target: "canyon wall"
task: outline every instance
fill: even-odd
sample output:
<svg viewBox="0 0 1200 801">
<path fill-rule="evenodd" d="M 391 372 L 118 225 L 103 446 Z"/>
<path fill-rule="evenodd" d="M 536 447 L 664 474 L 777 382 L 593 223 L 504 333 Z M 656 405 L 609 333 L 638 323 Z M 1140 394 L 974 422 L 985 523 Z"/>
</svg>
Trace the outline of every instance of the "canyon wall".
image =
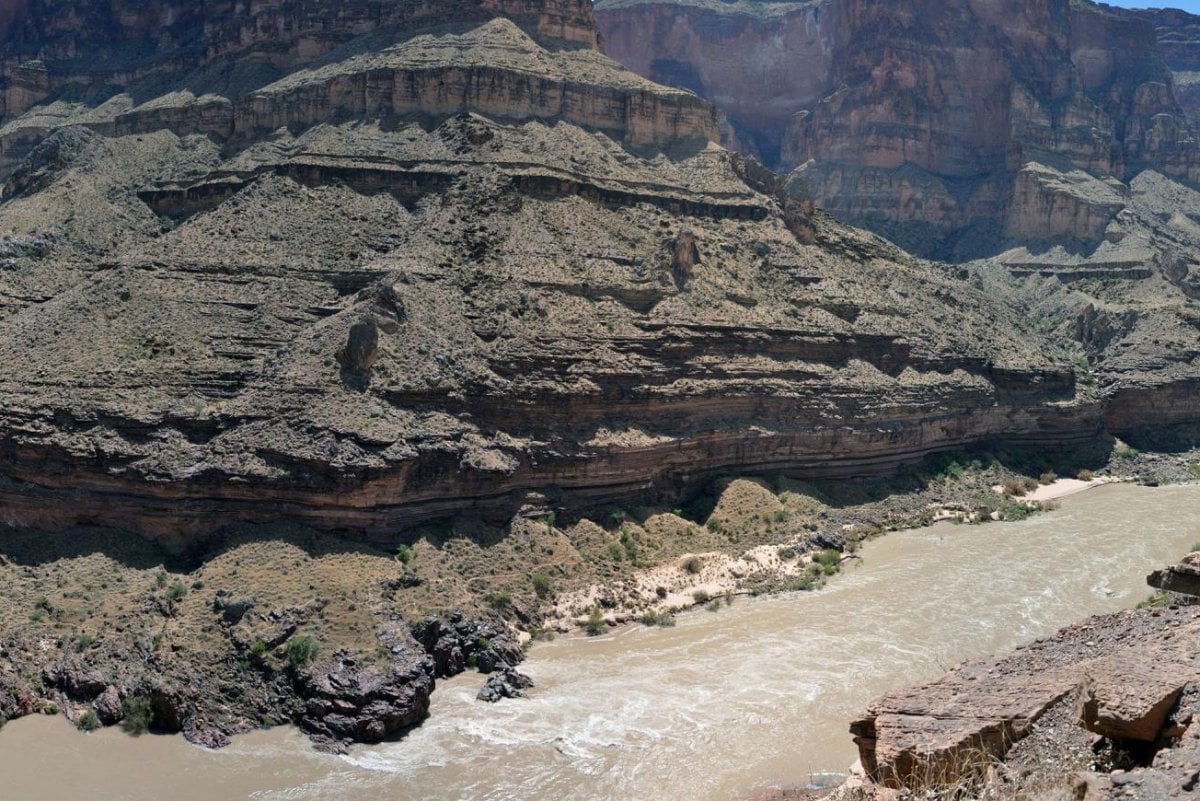
<svg viewBox="0 0 1200 801">
<path fill-rule="evenodd" d="M 817 479 L 889 474 L 934 452 L 1002 442 L 1054 450 L 1154 421 L 1121 405 L 1126 397 L 1176 423 L 1194 419 L 1195 341 L 1167 339 L 1141 318 L 1070 296 L 1060 300 L 1086 342 L 1137 341 L 1098 378 L 1080 366 L 1083 346 L 1039 325 L 1029 309 L 965 271 L 922 262 L 787 195 L 777 177 L 717 144 L 719 116 L 692 92 L 658 85 L 622 68 L 599 52 L 587 2 L 172 4 L 103 5 L 28 1 L 24 14 L 5 18 L 5 105 L 0 150 L 0 520 L 51 528 L 82 522 L 120 525 L 181 548 L 233 521 L 295 521 L 392 542 L 411 526 L 461 513 L 496 518 L 679 498 L 721 472 L 786 472 Z M 1064 210 L 1041 179 L 1029 183 L 1029 201 Z M 849 18 L 801 17 L 794 25 L 854 30 Z M 1154 269 L 1183 286 L 1191 274 L 1186 258 Z M 882 162 L 906 135 L 875 140 Z"/>
<path fill-rule="evenodd" d="M 781 171 L 793 171 L 791 188 L 842 219 L 881 232 L 913 251 L 945 257 L 1020 242 L 1060 239 L 1096 243 L 1119 209 L 1109 198 L 1040 178 L 1047 171 L 1126 181 L 1149 167 L 1188 184 L 1200 180 L 1199 140 L 1187 115 L 1175 70 L 1189 48 L 1170 45 L 1195 18 L 1185 15 L 1141 16 L 1063 0 L 1034 0 L 874 3 L 852 0 L 763 3 L 715 3 L 704 0 L 600 0 L 597 15 L 608 53 L 645 76 L 693 89 L 714 101 L 728 116 L 740 142 Z"/>
</svg>

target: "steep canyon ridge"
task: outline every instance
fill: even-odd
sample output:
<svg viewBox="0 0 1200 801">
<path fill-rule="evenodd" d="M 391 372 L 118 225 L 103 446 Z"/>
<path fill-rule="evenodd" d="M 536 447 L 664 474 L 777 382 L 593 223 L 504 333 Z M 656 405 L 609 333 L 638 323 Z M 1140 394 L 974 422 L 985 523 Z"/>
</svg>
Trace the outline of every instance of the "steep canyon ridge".
<svg viewBox="0 0 1200 801">
<path fill-rule="evenodd" d="M 436 676 L 515 665 L 521 653 L 499 614 L 536 624 L 536 603 L 494 594 L 495 615 L 450 615 L 455 605 L 478 603 L 482 588 L 454 574 L 402 575 L 372 547 L 409 546 L 413 528 L 474 519 L 527 581 L 529 553 L 576 553 L 587 536 L 636 562 L 633 540 L 584 520 L 565 534 L 554 522 L 641 505 L 682 506 L 711 479 L 744 473 L 816 480 L 889 476 L 931 455 L 987 446 L 1055 453 L 1200 421 L 1200 19 L 1175 12 L 1131 13 L 1068 0 L 816 0 L 809 2 L 586 0 L 105 0 L 18 0 L 0 5 L 0 517 L 13 531 L 3 565 L 26 607 L 0 648 L 0 715 L 28 714 L 52 696 L 96 709 L 105 724 L 130 716 L 144 698 L 154 724 L 212 745 L 250 726 L 293 719 L 331 748 L 386 736 L 422 718 Z M 63 550 L 98 574 L 115 557 L 146 585 L 68 590 L 37 549 L 50 532 L 66 532 Z M 163 550 L 193 559 L 225 547 L 180 583 L 153 569 Z M 324 631 L 313 663 L 294 634 Z M 406 605 L 389 603 L 426 582 L 439 588 Z M 267 547 L 265 530 L 283 525 L 290 544 Z M 677 530 L 711 535 L 676 512 Z M 117 678 L 134 653 L 137 676 Z M 297 603 L 289 586 L 314 589 Z"/>
</svg>

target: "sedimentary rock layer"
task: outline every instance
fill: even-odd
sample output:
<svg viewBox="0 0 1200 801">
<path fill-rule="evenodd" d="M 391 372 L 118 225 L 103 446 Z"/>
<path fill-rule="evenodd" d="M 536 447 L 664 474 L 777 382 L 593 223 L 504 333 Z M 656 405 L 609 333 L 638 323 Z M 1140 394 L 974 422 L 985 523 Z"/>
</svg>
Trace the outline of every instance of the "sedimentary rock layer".
<svg viewBox="0 0 1200 801">
<path fill-rule="evenodd" d="M 1107 386 L 1079 380 L 1080 347 L 1038 327 L 1021 305 L 995 296 L 977 276 L 921 261 L 787 197 L 767 172 L 719 147 L 713 108 L 689 92 L 657 86 L 622 69 L 595 50 L 587 3 L 480 3 L 451 5 L 343 3 L 332 16 L 301 5 L 187 8 L 155 2 L 130 9 L 37 4 L 3 31 L 16 63 L 50 76 L 35 93 L 10 101 L 4 118 L 0 258 L 0 513 L 6 522 L 52 527 L 82 521 L 113 523 L 181 547 L 233 520 L 294 520 L 389 540 L 409 525 L 461 512 L 494 516 L 670 497 L 721 471 L 785 471 L 816 478 L 882 474 L 936 451 L 1006 441 L 1056 449 L 1153 419 L 1120 411 L 1130 391 L 1164 399 L 1162 419 L 1194 420 L 1190 367 Z M 109 45 L 138 40 L 159 25 L 166 40 L 151 51 Z M 1102 339 L 1104 311 L 1093 309 L 1085 329 Z"/>
<path fill-rule="evenodd" d="M 1037 0 L 875 3 L 852 0 L 771 3 L 637 0 L 600 0 L 596 11 L 609 53 L 641 74 L 696 91 L 714 101 L 731 119 L 735 143 L 794 173 L 791 187 L 844 220 L 873 228 L 920 252 L 946 256 L 961 252 L 964 239 L 975 252 L 1002 244 L 1060 239 L 1096 243 L 1123 205 L 1119 185 L 1148 167 L 1188 183 L 1200 180 L 1197 139 L 1181 100 L 1180 86 L 1189 80 L 1180 70 L 1195 18 L 1185 14 L 1127 14 L 1085 3 Z"/>
</svg>

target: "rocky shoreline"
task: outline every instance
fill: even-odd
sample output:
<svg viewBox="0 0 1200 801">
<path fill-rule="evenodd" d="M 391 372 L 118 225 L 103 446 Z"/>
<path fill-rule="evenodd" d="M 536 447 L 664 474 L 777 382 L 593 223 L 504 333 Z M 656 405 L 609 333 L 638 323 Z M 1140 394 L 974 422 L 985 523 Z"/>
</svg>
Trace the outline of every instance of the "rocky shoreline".
<svg viewBox="0 0 1200 801">
<path fill-rule="evenodd" d="M 687 523 L 669 512 L 624 518 L 607 531 L 590 520 L 518 522 L 499 539 L 523 565 L 513 577 L 495 573 L 505 560 L 498 552 L 480 565 L 444 561 L 467 542 L 454 540 L 435 546 L 427 540 L 390 554 L 316 533 L 249 529 L 197 563 L 168 571 L 161 566 L 169 556 L 151 543 L 100 530 L 73 529 L 59 542 L 66 552 L 47 554 L 43 532 L 15 532 L 0 553 L 9 618 L 0 651 L 0 717 L 61 711 L 84 730 L 98 724 L 181 733 L 194 743 L 221 748 L 234 734 L 292 722 L 324 750 L 343 751 L 353 743 L 390 739 L 425 718 L 436 681 L 471 669 L 489 677 L 479 696 L 488 702 L 521 695 L 530 684 L 517 670 L 528 640 L 583 630 L 593 634 L 622 624 L 667 625 L 682 610 L 727 601 L 737 594 L 816 588 L 833 575 L 864 538 L 945 518 L 980 521 L 1052 503 L 1049 498 L 1024 503 L 996 491 L 991 469 L 957 478 L 952 467 L 939 477 L 927 476 L 920 490 L 863 486 L 838 500 L 794 484 L 777 496 L 751 481 L 732 480 L 717 501 L 707 524 L 677 531 L 672 551 L 648 551 L 665 518 Z M 573 560 L 595 548 L 605 556 L 597 562 L 578 562 L 569 574 L 555 549 L 563 539 L 572 543 Z M 1043 496 L 1072 489 L 1080 482 L 1064 481 L 1039 488 Z M 530 566 L 531 550 L 559 568 Z M 716 548 L 688 548 L 706 540 Z"/>
<path fill-rule="evenodd" d="M 839 799 L 960 798 L 1073 798 L 1091 801 L 1120 798 L 1166 799 L 1192 792 L 1200 780 L 1200 732 L 1193 724 L 1200 707 L 1200 608 L 1195 595 L 1163 593 L 1142 608 L 1090 618 L 1000 656 L 967 661 L 933 682 L 893 692 L 872 702 L 850 728 L 861 755 L 853 777 L 829 797 Z M 1150 586 L 1172 585 L 1171 575 L 1194 576 L 1200 554 L 1192 553 L 1178 566 L 1148 576 Z"/>
</svg>

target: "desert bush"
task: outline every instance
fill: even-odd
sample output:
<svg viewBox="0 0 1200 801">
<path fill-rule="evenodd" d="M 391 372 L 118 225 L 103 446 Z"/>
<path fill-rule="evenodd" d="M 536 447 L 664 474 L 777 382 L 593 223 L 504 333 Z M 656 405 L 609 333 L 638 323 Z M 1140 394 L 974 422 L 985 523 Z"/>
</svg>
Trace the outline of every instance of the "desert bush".
<svg viewBox="0 0 1200 801">
<path fill-rule="evenodd" d="M 701 589 L 694 591 L 692 595 L 696 604 L 707 604 L 711 599 L 711 595 L 705 590 Z"/>
<path fill-rule="evenodd" d="M 294 636 L 288 643 L 287 650 L 287 657 L 290 665 L 294 667 L 300 667 L 313 659 L 318 651 L 318 645 L 312 637 L 307 635 Z"/>
<path fill-rule="evenodd" d="M 511 594 L 506 591 L 497 591 L 486 594 L 484 598 L 485 602 L 497 610 L 502 610 L 510 608 L 512 604 Z"/>
<path fill-rule="evenodd" d="M 100 728 L 101 724 L 97 714 L 93 709 L 89 708 L 82 713 L 76 721 L 76 725 L 79 730 L 87 732 L 95 731 Z"/>
<path fill-rule="evenodd" d="M 549 576 L 543 572 L 533 573 L 531 579 L 535 593 L 540 598 L 547 598 L 553 594 L 552 582 Z"/>
<path fill-rule="evenodd" d="M 598 607 L 593 607 L 587 620 L 584 625 L 584 629 L 588 636 L 597 636 L 603 633 L 605 629 L 605 623 L 601 611 Z"/>
<path fill-rule="evenodd" d="M 683 568 L 686 573 L 694 575 L 698 574 L 702 571 L 704 563 L 700 557 L 696 556 L 692 556 L 684 561 Z"/>
<path fill-rule="evenodd" d="M 123 718 L 121 724 L 125 731 L 135 736 L 146 733 L 149 729 L 153 719 L 153 711 L 149 699 L 144 696 L 129 696 L 122 703 Z"/>
</svg>

